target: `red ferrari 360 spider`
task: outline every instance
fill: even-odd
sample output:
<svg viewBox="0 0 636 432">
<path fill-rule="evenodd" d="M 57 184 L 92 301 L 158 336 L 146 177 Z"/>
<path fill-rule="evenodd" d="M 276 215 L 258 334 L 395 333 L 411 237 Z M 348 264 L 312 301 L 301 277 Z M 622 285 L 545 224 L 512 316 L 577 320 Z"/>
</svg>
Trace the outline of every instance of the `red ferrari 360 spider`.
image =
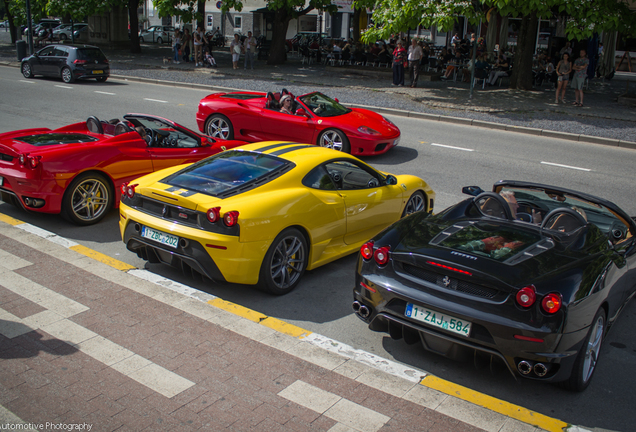
<svg viewBox="0 0 636 432">
<path fill-rule="evenodd" d="M 0 196 L 4 202 L 11 202 L 27 210 L 46 213 L 60 213 L 69 220 L 80 225 L 87 225 L 95 223 L 102 219 L 110 208 L 119 205 L 121 184 L 154 171 L 177 165 L 195 162 L 224 150 L 245 144 L 241 141 L 218 141 L 162 118 L 143 114 L 126 114 L 123 121 L 115 119 L 108 122 L 100 121 L 95 117 L 89 117 L 86 122 L 77 123 L 53 130 L 43 128 L 22 130 L 0 134 Z"/>
<path fill-rule="evenodd" d="M 284 88 L 280 93 L 245 92 L 219 93 L 209 95 L 200 101 L 197 114 L 197 123 L 200 131 L 216 138 L 225 139 L 239 139 L 251 142 L 270 140 L 294 141 L 304 143 L 311 143 L 356 155 L 373 155 L 382 154 L 398 144 L 400 137 L 400 131 L 396 125 L 377 113 L 362 108 L 346 108 L 338 102 L 318 92 L 309 93 L 296 98 Z M 287 104 L 288 113 L 281 111 L 281 103 L 288 95 L 291 99 L 291 106 Z"/>
</svg>

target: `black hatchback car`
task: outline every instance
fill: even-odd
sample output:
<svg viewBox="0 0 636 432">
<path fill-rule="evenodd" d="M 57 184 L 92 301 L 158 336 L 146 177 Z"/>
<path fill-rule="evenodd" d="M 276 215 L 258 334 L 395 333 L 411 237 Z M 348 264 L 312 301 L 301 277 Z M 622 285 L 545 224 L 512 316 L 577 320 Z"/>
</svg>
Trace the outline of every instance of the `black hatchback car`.
<svg viewBox="0 0 636 432">
<path fill-rule="evenodd" d="M 110 69 L 108 59 L 98 47 L 86 45 L 49 45 L 32 55 L 23 59 L 21 65 L 21 70 L 24 77 L 30 78 L 36 75 L 59 77 L 66 83 L 70 83 L 80 79 L 95 79 L 100 82 L 106 81 L 110 73 Z"/>
</svg>

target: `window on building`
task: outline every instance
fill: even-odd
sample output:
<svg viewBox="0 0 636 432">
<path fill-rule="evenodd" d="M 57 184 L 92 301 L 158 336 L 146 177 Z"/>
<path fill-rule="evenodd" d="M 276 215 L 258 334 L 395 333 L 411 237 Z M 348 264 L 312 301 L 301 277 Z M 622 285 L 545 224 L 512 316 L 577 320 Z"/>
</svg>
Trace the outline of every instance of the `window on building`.
<svg viewBox="0 0 636 432">
<path fill-rule="evenodd" d="M 213 28 L 214 24 L 213 15 L 209 14 L 207 16 L 207 27 L 208 29 Z"/>
<path fill-rule="evenodd" d="M 234 18 L 234 29 L 240 31 L 242 27 L 242 18 L 243 17 L 237 16 L 235 17 Z"/>
</svg>

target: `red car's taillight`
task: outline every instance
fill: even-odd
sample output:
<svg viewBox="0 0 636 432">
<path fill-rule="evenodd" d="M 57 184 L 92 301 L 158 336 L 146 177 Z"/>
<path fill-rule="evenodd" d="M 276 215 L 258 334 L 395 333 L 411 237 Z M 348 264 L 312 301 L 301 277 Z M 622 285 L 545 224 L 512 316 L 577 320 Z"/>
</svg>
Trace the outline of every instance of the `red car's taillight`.
<svg viewBox="0 0 636 432">
<path fill-rule="evenodd" d="M 219 220 L 220 216 L 220 207 L 216 207 L 214 208 L 210 208 L 206 213 L 207 219 L 208 219 L 210 223 L 214 223 Z"/>
<path fill-rule="evenodd" d="M 360 252 L 362 256 L 365 260 L 370 260 L 373 256 L 373 242 L 368 242 L 364 244 L 363 244 L 360 250 Z"/>
<path fill-rule="evenodd" d="M 560 294 L 556 293 L 549 293 L 542 299 L 541 305 L 544 311 L 549 314 L 553 314 L 559 311 L 561 307 L 562 303 L 562 299 Z"/>
<path fill-rule="evenodd" d="M 38 166 L 40 162 L 41 156 L 31 156 L 28 154 L 20 154 L 18 158 L 19 164 L 27 167 L 28 168 L 34 169 Z"/>
<path fill-rule="evenodd" d="M 225 213 L 223 219 L 226 226 L 231 227 L 237 224 L 239 215 L 239 211 L 230 211 Z"/>
<path fill-rule="evenodd" d="M 535 303 L 536 299 L 536 294 L 534 286 L 530 285 L 525 287 L 521 289 L 517 292 L 516 299 L 519 305 L 526 308 L 531 306 Z"/>
<path fill-rule="evenodd" d="M 388 262 L 389 258 L 389 248 L 387 247 L 380 247 L 375 251 L 374 256 L 375 260 L 377 264 L 382 266 L 386 264 Z"/>
</svg>

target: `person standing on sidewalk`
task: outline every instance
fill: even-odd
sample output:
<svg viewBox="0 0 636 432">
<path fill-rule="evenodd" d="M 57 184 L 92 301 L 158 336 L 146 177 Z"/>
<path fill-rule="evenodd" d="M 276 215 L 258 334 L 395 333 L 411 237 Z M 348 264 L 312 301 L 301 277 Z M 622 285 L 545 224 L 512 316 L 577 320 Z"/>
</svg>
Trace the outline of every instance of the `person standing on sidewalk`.
<svg viewBox="0 0 636 432">
<path fill-rule="evenodd" d="M 248 31 L 247 37 L 243 43 L 243 50 L 245 53 L 244 65 L 244 69 L 247 69 L 248 59 L 249 59 L 252 71 L 254 68 L 254 55 L 256 51 L 257 41 L 253 36 L 251 31 Z"/>
<path fill-rule="evenodd" d="M 194 49 L 194 55 L 195 67 L 198 66 L 203 66 L 202 52 L 203 46 L 203 42 L 199 33 L 200 32 L 196 32 L 194 35 L 194 39 L 193 43 Z"/>
<path fill-rule="evenodd" d="M 192 38 L 190 34 L 189 28 L 185 28 L 183 33 L 181 42 L 182 46 L 183 59 L 186 63 L 190 61 L 190 43 Z"/>
<path fill-rule="evenodd" d="M 417 86 L 417 82 L 419 73 L 420 62 L 422 58 L 423 54 L 422 49 L 418 44 L 417 40 L 413 37 L 411 46 L 409 46 L 408 51 L 408 60 L 411 83 L 409 87 L 414 88 Z"/>
<path fill-rule="evenodd" d="M 396 47 L 393 52 L 393 85 L 400 86 L 404 86 L 404 74 L 405 64 L 407 64 L 407 56 L 406 51 L 403 47 L 401 40 L 397 42 Z"/>
<path fill-rule="evenodd" d="M 574 76 L 572 80 L 571 87 L 575 89 L 575 101 L 573 105 L 581 107 L 583 106 L 583 86 L 585 82 L 587 75 L 587 69 L 589 65 L 589 60 L 585 49 L 581 49 L 579 58 L 575 61 L 572 68 L 574 71 Z"/>
<path fill-rule="evenodd" d="M 561 95 L 560 99 L 562 103 L 565 103 L 565 94 L 567 87 L 570 73 L 572 69 L 572 65 L 570 61 L 570 55 L 565 51 L 562 56 L 562 60 L 557 64 L 556 71 L 558 76 L 558 80 L 556 92 L 556 96 L 555 103 L 558 103 L 559 99 L 559 94 L 561 91 Z"/>
<path fill-rule="evenodd" d="M 230 51 L 232 56 L 233 68 L 233 69 L 237 69 L 239 68 L 238 64 L 240 57 L 240 56 L 242 49 L 242 45 L 238 34 L 235 34 L 233 39 L 230 45 Z"/>
<path fill-rule="evenodd" d="M 175 64 L 179 64 L 179 53 L 181 46 L 180 30 L 176 29 L 174 33 L 173 46 L 174 53 L 173 62 Z"/>
</svg>

